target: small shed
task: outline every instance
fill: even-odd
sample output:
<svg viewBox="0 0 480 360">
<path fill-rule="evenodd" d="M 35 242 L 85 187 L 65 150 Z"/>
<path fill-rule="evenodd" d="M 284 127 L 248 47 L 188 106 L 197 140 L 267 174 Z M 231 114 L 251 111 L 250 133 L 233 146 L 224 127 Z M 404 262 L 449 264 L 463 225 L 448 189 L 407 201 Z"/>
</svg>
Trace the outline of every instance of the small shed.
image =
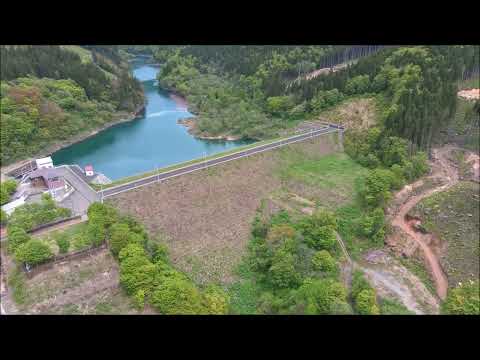
<svg viewBox="0 0 480 360">
<path fill-rule="evenodd" d="M 94 176 L 94 172 L 93 167 L 92 165 L 88 165 L 84 168 L 86 176 Z"/>
<path fill-rule="evenodd" d="M 44 157 L 46 158 L 36 159 L 36 163 L 37 169 L 50 168 L 54 168 L 52 158 L 50 157 Z"/>
</svg>

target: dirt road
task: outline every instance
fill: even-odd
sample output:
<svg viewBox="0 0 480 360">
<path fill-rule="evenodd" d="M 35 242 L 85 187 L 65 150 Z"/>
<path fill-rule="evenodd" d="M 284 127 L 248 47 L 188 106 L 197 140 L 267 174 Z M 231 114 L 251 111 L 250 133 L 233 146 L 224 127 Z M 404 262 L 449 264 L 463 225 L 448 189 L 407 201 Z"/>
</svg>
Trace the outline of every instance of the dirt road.
<svg viewBox="0 0 480 360">
<path fill-rule="evenodd" d="M 336 237 L 339 244 L 348 264 L 344 269 L 345 276 L 349 278 L 348 282 L 350 283 L 352 274 L 355 269 L 362 271 L 366 277 L 381 297 L 398 299 L 408 309 L 414 313 L 419 315 L 426 314 L 437 314 L 439 311 L 439 304 L 437 300 L 426 288 L 420 280 L 386 252 L 383 250 L 375 250 L 367 253 L 361 261 L 355 262 L 351 259 L 340 235 L 336 232 Z"/>
<path fill-rule="evenodd" d="M 401 205 L 398 211 L 392 221 L 393 226 L 400 229 L 418 244 L 422 251 L 427 265 L 432 275 L 436 287 L 437 295 L 443 300 L 447 297 L 448 281 L 436 255 L 424 240 L 424 236 L 414 228 L 415 221 L 407 219 L 406 215 L 418 202 L 425 198 L 430 196 L 435 193 L 446 190 L 457 183 L 459 180 L 458 171 L 450 162 L 447 157 L 451 150 L 458 149 L 452 145 L 447 145 L 441 148 L 433 150 L 432 174 L 428 177 L 440 179 L 444 182 L 443 185 L 434 188 L 417 195 L 410 197 L 405 203 Z"/>
</svg>

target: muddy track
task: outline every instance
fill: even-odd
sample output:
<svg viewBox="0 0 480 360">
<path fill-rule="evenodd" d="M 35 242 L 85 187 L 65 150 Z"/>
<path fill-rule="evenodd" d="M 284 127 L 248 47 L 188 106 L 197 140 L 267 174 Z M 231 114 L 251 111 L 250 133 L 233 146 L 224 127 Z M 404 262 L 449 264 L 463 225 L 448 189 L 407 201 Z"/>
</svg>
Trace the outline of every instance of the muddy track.
<svg viewBox="0 0 480 360">
<path fill-rule="evenodd" d="M 448 286 L 448 281 L 436 255 L 424 240 L 422 234 L 415 229 L 415 222 L 408 218 L 407 214 L 415 205 L 423 199 L 430 196 L 435 193 L 446 190 L 456 184 L 459 180 L 457 169 L 451 164 L 447 157 L 450 151 L 458 148 L 448 145 L 441 148 L 433 150 L 432 174 L 428 178 L 435 178 L 443 180 L 444 184 L 428 190 L 420 194 L 410 197 L 405 203 L 401 205 L 392 222 L 393 227 L 401 230 L 418 244 L 423 253 L 426 264 L 431 273 L 436 287 L 437 294 L 442 301 L 446 298 Z"/>
<path fill-rule="evenodd" d="M 439 310 L 439 305 L 437 300 L 425 287 L 422 282 L 383 250 L 376 250 L 368 253 L 362 261 L 358 262 L 354 262 L 349 255 L 345 245 L 340 235 L 336 232 L 336 237 L 347 262 L 347 266 L 344 267 L 346 282 L 350 285 L 352 273 L 355 269 L 362 271 L 381 297 L 388 298 L 395 298 L 399 300 L 404 304 L 406 308 L 418 315 L 427 314 L 436 314 Z"/>
</svg>

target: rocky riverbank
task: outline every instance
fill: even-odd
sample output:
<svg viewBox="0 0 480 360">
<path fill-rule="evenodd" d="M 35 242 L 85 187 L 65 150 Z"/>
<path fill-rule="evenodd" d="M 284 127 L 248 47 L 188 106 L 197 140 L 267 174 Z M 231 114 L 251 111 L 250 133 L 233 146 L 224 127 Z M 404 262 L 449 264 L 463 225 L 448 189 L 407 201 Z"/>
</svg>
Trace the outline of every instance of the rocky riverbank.
<svg viewBox="0 0 480 360">
<path fill-rule="evenodd" d="M 240 140 L 241 137 L 229 135 L 221 134 L 223 135 L 213 136 L 200 132 L 197 127 L 197 120 L 194 118 L 186 118 L 177 120 L 177 123 L 187 127 L 189 133 L 193 136 L 199 139 L 208 140 L 220 140 L 233 141 Z"/>
</svg>

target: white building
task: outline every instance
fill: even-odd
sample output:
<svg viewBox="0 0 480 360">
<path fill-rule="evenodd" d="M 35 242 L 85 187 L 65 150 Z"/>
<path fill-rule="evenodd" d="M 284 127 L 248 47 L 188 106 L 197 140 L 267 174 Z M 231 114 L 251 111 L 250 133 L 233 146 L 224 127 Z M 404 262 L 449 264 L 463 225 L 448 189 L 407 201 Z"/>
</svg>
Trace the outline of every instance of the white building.
<svg viewBox="0 0 480 360">
<path fill-rule="evenodd" d="M 92 165 L 88 165 L 84 168 L 86 176 L 94 176 L 93 166 Z"/>
<path fill-rule="evenodd" d="M 48 168 L 53 168 L 53 162 L 51 158 L 52 157 L 44 157 L 46 158 L 36 159 L 36 161 L 37 169 Z"/>
</svg>

